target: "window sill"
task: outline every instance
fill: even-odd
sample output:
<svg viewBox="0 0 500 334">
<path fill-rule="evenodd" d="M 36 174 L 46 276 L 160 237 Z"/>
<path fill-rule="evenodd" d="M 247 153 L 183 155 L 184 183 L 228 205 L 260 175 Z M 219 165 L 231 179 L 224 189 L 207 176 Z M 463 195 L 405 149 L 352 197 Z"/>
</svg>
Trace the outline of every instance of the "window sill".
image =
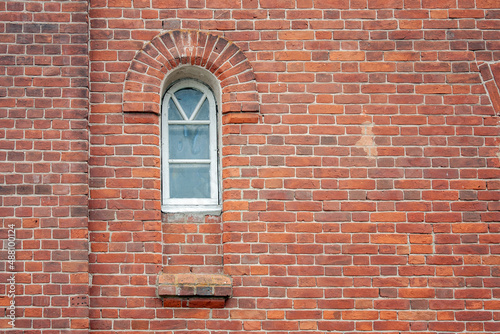
<svg viewBox="0 0 500 334">
<path fill-rule="evenodd" d="M 187 214 L 192 213 L 196 213 L 208 215 L 220 215 L 222 211 L 222 207 L 218 205 L 214 206 L 180 206 L 166 205 L 162 205 L 161 210 L 165 213 L 185 213 Z"/>
<path fill-rule="evenodd" d="M 182 297 L 186 298 L 191 297 L 204 297 L 229 298 L 232 294 L 232 284 L 230 276 L 221 274 L 202 274 L 185 273 L 181 274 L 159 274 L 157 290 L 160 297 Z"/>
</svg>

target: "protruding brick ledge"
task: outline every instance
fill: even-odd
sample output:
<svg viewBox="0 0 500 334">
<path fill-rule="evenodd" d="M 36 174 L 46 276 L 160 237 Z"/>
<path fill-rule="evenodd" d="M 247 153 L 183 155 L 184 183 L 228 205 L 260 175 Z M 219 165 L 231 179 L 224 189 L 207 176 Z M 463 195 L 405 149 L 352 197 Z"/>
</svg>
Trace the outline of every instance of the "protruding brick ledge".
<svg viewBox="0 0 500 334">
<path fill-rule="evenodd" d="M 253 113 L 252 114 L 246 113 L 230 113 L 223 116 L 223 124 L 255 124 L 259 123 L 259 114 Z"/>
<path fill-rule="evenodd" d="M 157 289 L 159 297 L 184 297 L 182 298 L 194 297 L 229 298 L 232 294 L 232 284 L 230 276 L 221 274 L 201 274 L 183 273 L 181 274 L 160 274 L 158 278 L 158 284 Z"/>
</svg>

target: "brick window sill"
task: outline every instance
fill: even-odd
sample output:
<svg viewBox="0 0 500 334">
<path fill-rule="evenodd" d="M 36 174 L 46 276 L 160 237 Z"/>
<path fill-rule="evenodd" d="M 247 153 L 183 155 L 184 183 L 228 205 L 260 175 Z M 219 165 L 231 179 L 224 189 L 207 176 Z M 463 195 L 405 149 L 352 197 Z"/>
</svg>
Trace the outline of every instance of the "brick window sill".
<svg viewBox="0 0 500 334">
<path fill-rule="evenodd" d="M 232 284 L 230 276 L 221 274 L 203 274 L 184 273 L 180 274 L 160 274 L 158 278 L 158 283 L 157 287 L 158 295 L 165 298 L 170 297 L 180 297 L 184 298 L 195 297 L 224 298 L 229 298 L 232 294 Z"/>
</svg>

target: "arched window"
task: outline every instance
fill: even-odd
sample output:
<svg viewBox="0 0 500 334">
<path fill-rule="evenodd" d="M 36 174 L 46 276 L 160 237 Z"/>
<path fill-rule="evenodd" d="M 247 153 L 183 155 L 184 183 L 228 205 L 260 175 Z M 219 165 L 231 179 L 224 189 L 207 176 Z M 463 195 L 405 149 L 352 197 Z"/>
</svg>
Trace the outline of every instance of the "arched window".
<svg viewBox="0 0 500 334">
<path fill-rule="evenodd" d="M 218 169 L 219 161 L 218 154 L 217 113 L 214 95 L 206 85 L 194 79 L 184 79 L 176 82 L 168 88 L 163 98 L 162 109 L 162 210 L 168 212 L 208 212 L 220 210 L 219 174 Z"/>
</svg>

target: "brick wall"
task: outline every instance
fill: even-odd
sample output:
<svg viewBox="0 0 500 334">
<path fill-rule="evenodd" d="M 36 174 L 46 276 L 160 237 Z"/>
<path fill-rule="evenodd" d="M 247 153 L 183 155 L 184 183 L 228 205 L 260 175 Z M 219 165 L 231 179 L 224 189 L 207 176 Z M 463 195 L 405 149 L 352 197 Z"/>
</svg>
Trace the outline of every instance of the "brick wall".
<svg viewBox="0 0 500 334">
<path fill-rule="evenodd" d="M 15 283 L 16 329 L 20 332 L 72 331 L 85 333 L 89 330 L 88 294 L 89 286 L 88 263 L 88 120 L 88 30 L 86 1 L 0 1 L 0 214 L 2 245 L 0 269 L 1 285 L 0 308 L 0 328 L 9 328 L 8 319 L 4 316 L 10 300 L 5 282 L 12 272 L 7 264 L 7 230 L 10 225 L 15 225 L 16 242 Z"/>
<path fill-rule="evenodd" d="M 88 12 L 90 44 L 89 144 L 88 260 L 79 257 L 86 248 L 86 94 L 86 6 L 78 1 L 0 2 L 6 19 L 20 22 L 3 22 L 1 69 L 4 73 L 0 114 L 6 125 L 0 134 L 6 139 L 0 145 L 3 224 L 18 224 L 18 324 L 26 329 L 84 328 L 86 317 L 84 303 L 77 317 L 67 313 L 89 288 L 89 325 L 92 332 L 301 332 L 499 332 L 499 246 L 500 68 L 500 6 L 494 0 L 168 0 L 90 0 Z M 222 86 L 221 112 L 223 209 L 221 216 L 161 213 L 160 102 L 164 81 L 173 70 L 189 64 L 212 71 Z M 227 274 L 232 276 L 232 297 L 228 299 L 158 297 L 158 281 L 161 274 Z M 29 21 L 46 21 L 51 31 L 25 31 Z M 40 187 L 33 175 L 47 178 Z"/>
</svg>

